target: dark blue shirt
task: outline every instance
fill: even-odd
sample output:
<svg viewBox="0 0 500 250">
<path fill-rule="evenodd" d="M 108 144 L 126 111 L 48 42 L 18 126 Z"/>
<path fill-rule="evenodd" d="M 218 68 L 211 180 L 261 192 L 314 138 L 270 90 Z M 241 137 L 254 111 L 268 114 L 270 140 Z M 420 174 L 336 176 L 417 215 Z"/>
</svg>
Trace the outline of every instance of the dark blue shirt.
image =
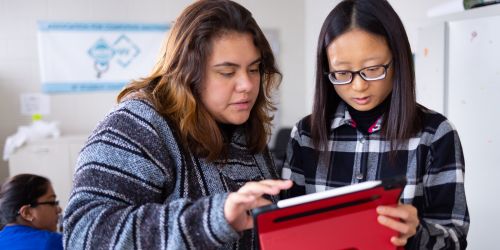
<svg viewBox="0 0 500 250">
<path fill-rule="evenodd" d="M 0 232 L 0 249 L 19 250 L 46 250 L 44 249 L 56 250 L 63 249 L 62 242 L 62 235 L 59 233 L 36 229 L 28 226 L 18 225 L 13 225 L 11 226 L 5 226 Z"/>
</svg>

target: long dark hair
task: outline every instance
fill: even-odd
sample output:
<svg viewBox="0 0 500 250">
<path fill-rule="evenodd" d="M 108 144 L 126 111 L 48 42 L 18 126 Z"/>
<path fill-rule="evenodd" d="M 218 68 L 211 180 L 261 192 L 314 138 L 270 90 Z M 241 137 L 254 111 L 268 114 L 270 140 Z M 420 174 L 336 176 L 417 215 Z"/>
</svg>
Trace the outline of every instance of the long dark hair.
<svg viewBox="0 0 500 250">
<path fill-rule="evenodd" d="M 263 151 L 266 147 L 271 128 L 272 112 L 276 109 L 271 101 L 272 90 L 278 86 L 282 77 L 275 64 L 275 59 L 270 46 L 263 33 L 249 11 L 237 3 L 226 0 L 203 0 L 197 1 L 186 8 L 176 20 L 167 40 L 162 47 L 162 51 L 154 69 L 150 75 L 143 79 L 133 82 L 119 94 L 118 101 L 125 99 L 129 94 L 138 93 L 154 104 L 159 113 L 179 127 L 182 144 L 198 155 L 213 160 L 220 156 L 224 149 L 224 139 L 216 121 L 201 104 L 199 92 L 201 82 L 204 77 L 204 69 L 211 51 L 212 40 L 232 32 L 252 34 L 254 44 L 260 52 L 261 56 L 260 72 L 261 76 L 260 89 L 249 119 L 244 125 L 248 147 L 254 153 Z"/>
<path fill-rule="evenodd" d="M 34 204 L 38 198 L 42 196 L 47 192 L 50 182 L 47 178 L 41 176 L 30 174 L 19 174 L 8 179 L 2 186 L 0 192 L 0 225 L 3 226 L 7 224 L 15 222 L 18 215 L 19 210 L 23 205 Z"/>
<path fill-rule="evenodd" d="M 382 132 L 386 139 L 391 140 L 391 149 L 398 148 L 401 142 L 409 138 L 420 130 L 422 126 L 416 102 L 414 65 L 410 45 L 403 25 L 398 15 L 386 0 L 344 0 L 331 11 L 324 22 L 318 39 L 315 95 L 313 109 L 311 117 L 311 127 L 313 143 L 317 148 L 326 149 L 330 121 L 341 99 L 324 73 L 329 71 L 329 65 L 326 51 L 329 44 L 339 36 L 355 28 L 383 37 L 386 41 L 393 56 L 393 86 L 390 103 L 382 124 Z"/>
</svg>

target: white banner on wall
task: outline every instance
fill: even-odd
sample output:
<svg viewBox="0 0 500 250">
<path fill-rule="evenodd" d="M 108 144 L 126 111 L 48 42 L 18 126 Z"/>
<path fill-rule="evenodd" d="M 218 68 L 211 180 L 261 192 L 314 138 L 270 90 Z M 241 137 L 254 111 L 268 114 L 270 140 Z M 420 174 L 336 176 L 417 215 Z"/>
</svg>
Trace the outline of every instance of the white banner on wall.
<svg viewBox="0 0 500 250">
<path fill-rule="evenodd" d="M 42 89 L 44 93 L 78 92 L 118 90 L 131 81 L 147 75 L 152 69 L 156 61 L 162 43 L 169 28 L 168 24 L 105 23 L 38 22 L 38 42 Z"/>
</svg>

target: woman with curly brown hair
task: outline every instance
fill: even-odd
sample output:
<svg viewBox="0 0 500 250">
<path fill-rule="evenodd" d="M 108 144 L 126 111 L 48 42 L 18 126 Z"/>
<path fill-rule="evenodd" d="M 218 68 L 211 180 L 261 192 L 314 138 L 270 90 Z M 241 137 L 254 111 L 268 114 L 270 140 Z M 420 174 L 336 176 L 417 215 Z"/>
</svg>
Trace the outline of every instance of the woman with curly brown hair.
<svg viewBox="0 0 500 250">
<path fill-rule="evenodd" d="M 64 218 L 64 240 L 66 249 L 104 248 L 133 249 L 247 249 L 253 247 L 255 237 L 250 229 L 254 225 L 248 210 L 275 201 L 279 192 L 292 186 L 290 181 L 274 180 L 277 176 L 267 145 L 273 108 L 270 98 L 272 89 L 276 87 L 281 78 L 268 42 L 249 11 L 237 3 L 225 0 L 197 1 L 185 9 L 176 20 L 154 69 L 148 77 L 131 83 L 118 96 L 119 104 L 95 129 L 80 154 L 74 179 L 74 188 Z"/>
</svg>

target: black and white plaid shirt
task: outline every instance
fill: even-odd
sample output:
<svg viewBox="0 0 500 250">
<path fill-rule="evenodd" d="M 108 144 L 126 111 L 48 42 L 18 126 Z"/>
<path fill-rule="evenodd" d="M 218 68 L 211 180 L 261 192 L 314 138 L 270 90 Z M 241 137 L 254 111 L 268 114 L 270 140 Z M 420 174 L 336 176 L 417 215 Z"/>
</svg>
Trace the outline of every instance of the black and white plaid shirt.
<svg viewBox="0 0 500 250">
<path fill-rule="evenodd" d="M 295 184 L 286 194 L 286 198 L 312 193 L 370 180 L 376 180 L 398 176 L 406 175 L 407 183 L 400 198 L 402 203 L 411 204 L 417 208 L 421 225 L 416 234 L 407 244 L 407 248 L 422 249 L 464 249 L 467 244 L 466 240 L 469 224 L 469 218 L 464 189 L 464 161 L 461 144 L 457 133 L 452 124 L 442 115 L 424 108 L 423 129 L 414 137 L 410 139 L 396 151 L 396 161 L 389 161 L 390 142 L 381 137 L 380 125 L 383 118 L 379 119 L 368 134 L 363 134 L 357 129 L 344 103 L 340 102 L 332 121 L 328 144 L 327 158 L 313 147 L 308 116 L 303 119 L 293 128 L 282 173 L 282 178 L 294 180 Z"/>
</svg>

